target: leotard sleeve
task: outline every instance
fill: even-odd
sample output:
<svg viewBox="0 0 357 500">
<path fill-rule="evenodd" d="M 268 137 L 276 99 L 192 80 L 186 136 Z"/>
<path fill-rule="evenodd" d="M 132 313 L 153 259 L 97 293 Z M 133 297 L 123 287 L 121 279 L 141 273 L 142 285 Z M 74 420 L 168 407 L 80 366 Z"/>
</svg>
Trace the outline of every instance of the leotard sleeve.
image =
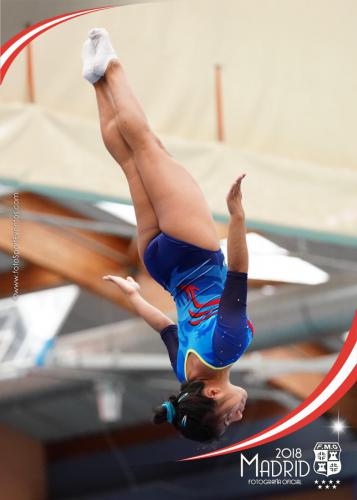
<svg viewBox="0 0 357 500">
<path fill-rule="evenodd" d="M 216 356 L 223 362 L 227 363 L 236 361 L 240 357 L 250 344 L 254 331 L 253 326 L 246 313 L 247 305 L 247 273 L 228 271 L 227 277 L 218 310 L 216 327 L 213 336 L 213 349 Z"/>
<path fill-rule="evenodd" d="M 178 329 L 176 324 L 171 324 L 160 331 L 160 335 L 167 349 L 169 356 L 171 364 L 175 374 L 177 375 L 177 369 L 176 371 L 177 363 L 178 341 Z"/>
</svg>

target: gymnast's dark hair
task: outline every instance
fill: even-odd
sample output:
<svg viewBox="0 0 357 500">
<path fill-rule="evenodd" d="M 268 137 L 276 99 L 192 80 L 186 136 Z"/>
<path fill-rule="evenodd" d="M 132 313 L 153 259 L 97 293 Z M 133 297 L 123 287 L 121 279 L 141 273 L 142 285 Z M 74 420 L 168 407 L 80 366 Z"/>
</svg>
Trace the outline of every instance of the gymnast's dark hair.
<svg viewBox="0 0 357 500">
<path fill-rule="evenodd" d="M 181 385 L 181 391 L 177 396 L 171 395 L 162 405 L 155 408 L 153 420 L 154 424 L 161 424 L 169 421 L 183 436 L 189 439 L 202 442 L 217 439 L 221 434 L 221 430 L 220 421 L 216 413 L 216 401 L 212 398 L 205 396 L 202 392 L 205 384 L 201 381 L 190 381 Z"/>
</svg>

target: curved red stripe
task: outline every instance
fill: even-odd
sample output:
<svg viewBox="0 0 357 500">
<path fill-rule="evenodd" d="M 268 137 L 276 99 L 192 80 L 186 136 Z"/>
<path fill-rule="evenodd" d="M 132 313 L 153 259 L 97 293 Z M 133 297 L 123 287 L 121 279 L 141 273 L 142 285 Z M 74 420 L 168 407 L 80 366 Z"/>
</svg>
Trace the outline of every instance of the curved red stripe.
<svg viewBox="0 0 357 500">
<path fill-rule="evenodd" d="M 189 309 L 188 311 L 190 316 L 195 318 L 198 317 L 202 316 L 206 316 L 212 312 L 217 311 L 218 311 L 218 308 L 212 308 L 212 309 L 201 311 L 196 312 L 192 311 Z"/>
<path fill-rule="evenodd" d="M 0 47 L 0 54 L 4 53 L 16 42 L 23 36 L 28 33 L 37 28 L 49 22 L 59 19 L 57 23 L 45 28 L 39 32 L 30 37 L 13 52 L 0 69 L 0 84 L 1 84 L 6 74 L 9 67 L 17 56 L 25 46 L 29 43 L 34 39 L 46 31 L 64 22 L 74 19 L 83 15 L 92 13 L 111 8 L 116 6 L 104 6 L 97 8 L 75 11 L 45 19 L 23 30 L 17 34 Z M 72 15 L 74 16 L 68 19 L 63 19 L 64 16 Z"/>
<path fill-rule="evenodd" d="M 196 299 L 194 295 L 192 298 L 192 301 L 195 307 L 199 308 L 206 307 L 213 305 L 216 305 L 220 303 L 220 298 L 214 299 L 211 300 L 205 303 L 199 303 Z"/>
<path fill-rule="evenodd" d="M 99 10 L 108 9 L 114 6 L 109 6 L 95 7 L 88 9 L 83 9 L 62 14 L 49 18 L 47 18 L 29 26 L 15 35 L 2 45 L 1 49 L 1 53 L 8 49 L 11 45 L 27 33 L 47 23 L 48 22 L 53 21 L 57 19 L 61 19 L 65 16 L 75 14 L 83 14 L 88 13 L 95 12 Z"/>
<path fill-rule="evenodd" d="M 216 314 L 217 314 L 218 310 L 219 309 L 215 310 L 210 314 L 196 321 L 191 321 L 190 319 L 189 323 L 194 326 L 198 325 L 199 324 L 212 316 Z"/>
<path fill-rule="evenodd" d="M 247 318 L 247 323 L 249 327 L 251 330 L 252 334 L 254 334 L 254 330 L 253 323 L 248 319 Z"/>
<path fill-rule="evenodd" d="M 315 390 L 311 393 L 309 397 L 294 410 L 276 423 L 254 435 L 247 438 L 239 442 L 221 449 L 216 452 L 192 457 L 183 460 L 192 460 L 231 453 L 254 447 L 277 439 L 291 433 L 313 421 L 330 408 L 345 394 L 356 381 L 357 373 L 356 367 L 337 390 L 321 405 L 309 415 L 299 422 L 273 436 L 268 437 L 259 442 L 242 447 L 238 450 L 232 450 L 232 447 L 244 445 L 248 441 L 263 435 L 267 432 L 272 430 L 285 422 L 300 412 L 322 393 L 325 388 L 330 384 L 340 370 L 351 353 L 357 340 L 357 314 L 356 312 L 351 328 L 350 332 L 338 357 L 334 364 L 324 379 Z"/>
</svg>

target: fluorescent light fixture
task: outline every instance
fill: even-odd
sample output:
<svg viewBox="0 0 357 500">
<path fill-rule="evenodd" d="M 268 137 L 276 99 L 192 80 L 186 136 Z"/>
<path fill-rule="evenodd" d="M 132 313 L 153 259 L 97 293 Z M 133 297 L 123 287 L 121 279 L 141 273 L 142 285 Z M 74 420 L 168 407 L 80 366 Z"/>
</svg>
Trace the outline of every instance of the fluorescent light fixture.
<svg viewBox="0 0 357 500">
<path fill-rule="evenodd" d="M 50 342 L 58 332 L 69 313 L 79 293 L 79 289 L 75 284 L 21 295 L 15 300 L 7 299 L 0 300 L 0 312 L 8 313 L 7 329 L 11 328 L 1 340 L 0 347 L 0 358 L 15 364 L 31 362 L 35 364 L 50 346 Z"/>
<path fill-rule="evenodd" d="M 249 277 L 252 279 L 302 284 L 315 285 L 329 281 L 329 275 L 324 271 L 300 258 L 290 256 L 288 250 L 255 233 L 251 232 L 247 234 L 247 242 L 249 254 Z M 221 240 L 221 247 L 227 262 L 227 239 Z"/>
<path fill-rule="evenodd" d="M 108 213 L 117 217 L 134 226 L 137 226 L 135 211 L 132 205 L 118 203 L 112 202 L 103 201 L 95 203 L 95 206 Z"/>
<path fill-rule="evenodd" d="M 98 413 L 99 417 L 102 422 L 114 422 L 120 420 L 122 415 L 123 398 L 124 388 L 119 382 L 108 380 L 102 380 L 96 384 L 96 397 Z"/>
</svg>

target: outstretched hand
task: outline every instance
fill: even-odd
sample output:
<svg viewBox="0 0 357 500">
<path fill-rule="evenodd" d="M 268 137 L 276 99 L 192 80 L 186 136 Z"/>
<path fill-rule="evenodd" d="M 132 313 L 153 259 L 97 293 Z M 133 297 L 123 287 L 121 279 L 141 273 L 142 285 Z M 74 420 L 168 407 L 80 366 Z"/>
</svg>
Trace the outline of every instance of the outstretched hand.
<svg viewBox="0 0 357 500">
<path fill-rule="evenodd" d="M 113 282 L 114 283 L 119 286 L 119 287 L 125 294 L 130 295 L 139 292 L 140 288 L 140 286 L 133 278 L 129 276 L 125 279 L 124 278 L 110 275 L 107 275 L 103 277 L 104 280 Z"/>
<path fill-rule="evenodd" d="M 242 200 L 241 183 L 244 178 L 247 174 L 241 174 L 236 180 L 231 187 L 229 191 L 226 199 L 228 210 L 231 215 L 243 215 L 244 213 L 241 200 Z"/>
</svg>

